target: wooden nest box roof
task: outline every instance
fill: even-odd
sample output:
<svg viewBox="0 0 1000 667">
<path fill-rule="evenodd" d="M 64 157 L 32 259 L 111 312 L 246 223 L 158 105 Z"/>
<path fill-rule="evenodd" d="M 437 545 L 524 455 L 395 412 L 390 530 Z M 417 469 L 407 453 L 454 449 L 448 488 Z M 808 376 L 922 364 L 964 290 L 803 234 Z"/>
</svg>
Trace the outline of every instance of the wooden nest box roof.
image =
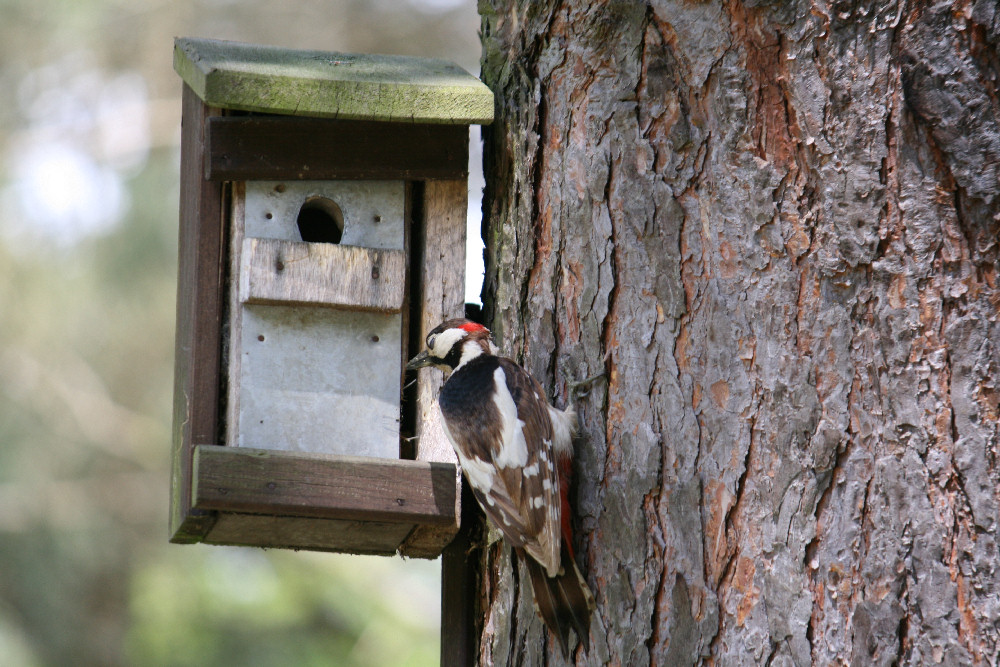
<svg viewBox="0 0 1000 667">
<path fill-rule="evenodd" d="M 371 121 L 465 125 L 491 123 L 493 118 L 493 94 L 481 81 L 453 63 L 438 59 L 300 50 L 205 39 L 180 38 L 175 40 L 174 68 L 191 89 L 209 106 L 260 113 Z"/>
</svg>

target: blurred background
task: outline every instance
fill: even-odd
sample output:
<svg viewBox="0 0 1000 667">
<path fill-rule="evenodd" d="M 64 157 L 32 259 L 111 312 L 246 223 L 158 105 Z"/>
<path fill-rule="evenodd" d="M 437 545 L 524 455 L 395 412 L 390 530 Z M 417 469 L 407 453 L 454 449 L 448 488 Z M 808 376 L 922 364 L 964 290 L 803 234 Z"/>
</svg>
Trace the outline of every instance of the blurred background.
<svg viewBox="0 0 1000 667">
<path fill-rule="evenodd" d="M 445 57 L 478 74 L 479 22 L 473 0 L 0 0 L 0 341 L 0 664 L 5 666 L 68 665 L 434 665 L 438 660 L 440 562 L 169 544 L 167 538 L 173 339 L 174 333 L 181 82 L 172 69 L 172 43 L 175 36 L 211 37 L 300 48 Z M 482 247 L 472 244 L 469 297 L 478 302 Z M 478 238 L 481 177 L 470 179 L 470 227 Z M 471 163 L 479 164 L 477 139 Z"/>
</svg>

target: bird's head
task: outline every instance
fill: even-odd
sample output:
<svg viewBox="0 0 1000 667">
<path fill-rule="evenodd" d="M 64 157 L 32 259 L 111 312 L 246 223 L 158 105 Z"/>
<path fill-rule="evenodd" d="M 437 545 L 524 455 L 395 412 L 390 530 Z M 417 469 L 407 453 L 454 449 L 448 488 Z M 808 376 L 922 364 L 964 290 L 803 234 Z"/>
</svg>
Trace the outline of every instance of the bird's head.
<svg viewBox="0 0 1000 667">
<path fill-rule="evenodd" d="M 481 355 L 495 355 L 497 351 L 490 332 L 486 327 L 466 319 L 454 319 L 443 322 L 428 333 L 426 340 L 426 348 L 408 362 L 406 370 L 414 370 L 428 366 L 435 366 L 448 374 L 470 360 Z"/>
</svg>

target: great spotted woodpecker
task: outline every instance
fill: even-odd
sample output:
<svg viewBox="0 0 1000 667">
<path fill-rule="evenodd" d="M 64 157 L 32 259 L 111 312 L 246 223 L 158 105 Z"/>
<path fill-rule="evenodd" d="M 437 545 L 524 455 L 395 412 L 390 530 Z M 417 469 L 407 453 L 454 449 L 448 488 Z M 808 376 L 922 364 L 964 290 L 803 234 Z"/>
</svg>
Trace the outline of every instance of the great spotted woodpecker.
<svg viewBox="0 0 1000 667">
<path fill-rule="evenodd" d="M 569 632 L 573 628 L 586 651 L 595 600 L 574 559 L 568 494 L 572 470 L 572 440 L 577 424 L 572 408 L 562 411 L 549 406 L 539 383 L 513 361 L 499 356 L 489 329 L 466 319 L 453 319 L 440 324 L 427 335 L 426 348 L 407 364 L 408 371 L 432 365 L 444 371 L 447 378 L 440 393 L 439 404 L 447 434 L 457 454 L 464 474 L 480 505 L 526 565 L 532 584 L 536 611 L 557 638 L 564 655 L 568 655 Z"/>
</svg>

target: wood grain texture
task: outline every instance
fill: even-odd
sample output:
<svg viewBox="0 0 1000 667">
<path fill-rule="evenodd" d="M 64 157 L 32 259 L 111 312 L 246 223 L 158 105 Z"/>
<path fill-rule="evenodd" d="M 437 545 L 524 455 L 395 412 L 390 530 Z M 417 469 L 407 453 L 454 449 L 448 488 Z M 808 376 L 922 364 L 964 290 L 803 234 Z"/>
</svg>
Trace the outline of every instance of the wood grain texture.
<svg viewBox="0 0 1000 667">
<path fill-rule="evenodd" d="M 199 446 L 195 453 L 194 505 L 197 509 L 258 514 L 343 519 L 380 522 L 450 524 L 455 522 L 454 468 L 452 464 L 297 453 L 239 447 Z"/>
<path fill-rule="evenodd" d="M 468 484 L 462 482 L 462 518 L 460 531 L 441 553 L 441 640 L 440 665 L 444 667 L 475 664 L 481 618 L 478 590 L 482 559 L 481 548 L 484 517 Z"/>
<path fill-rule="evenodd" d="M 274 516 L 234 513 L 219 513 L 217 520 L 203 540 L 205 544 L 275 548 L 305 549 L 319 551 L 345 552 L 355 554 L 393 556 L 412 528 L 410 524 L 394 522 L 376 522 L 284 516 Z"/>
<path fill-rule="evenodd" d="M 204 105 L 186 85 L 183 92 L 181 158 L 178 278 L 173 414 L 171 506 L 169 531 L 173 542 L 196 542 L 212 523 L 214 517 L 191 510 L 191 471 L 194 445 L 218 442 L 219 433 L 219 399 L 224 263 L 223 185 L 203 182 L 201 166 L 204 154 L 204 124 L 207 118 L 221 112 Z"/>
<path fill-rule="evenodd" d="M 1000 490 L 997 377 L 1000 370 L 1000 200 L 996 189 L 1000 139 L 997 87 L 1000 16 L 993 2 L 754 3 L 682 2 L 482 2 L 483 78 L 497 93 L 497 122 L 485 132 L 487 268 L 484 302 L 501 346 L 561 398 L 565 381 L 605 369 L 608 379 L 578 405 L 584 434 L 577 447 L 574 500 L 578 559 L 598 599 L 588 658 L 572 655 L 574 664 L 678 665 L 993 664 L 1000 649 L 1000 571 L 996 567 Z M 503 547 L 487 548 L 480 588 L 485 610 L 479 664 L 564 664 L 531 610 L 530 593 Z"/>
<path fill-rule="evenodd" d="M 271 305 L 310 305 L 389 313 L 398 313 L 402 308 L 404 295 L 406 258 L 402 250 L 378 249 L 322 243 L 306 243 L 264 238 L 244 238 L 240 276 L 240 298 L 243 303 Z"/>
<path fill-rule="evenodd" d="M 419 232 L 412 241 L 420 250 L 414 256 L 417 263 L 416 292 L 419 305 L 419 340 L 421 345 L 427 333 L 445 319 L 462 315 L 464 310 L 465 249 L 467 205 L 467 180 L 427 181 L 423 187 L 422 218 L 418 224 Z M 456 464 L 456 500 L 460 500 L 461 475 L 454 450 L 444 433 L 437 401 L 441 383 L 440 374 L 422 370 L 417 375 L 417 438 L 416 459 L 420 461 L 448 461 Z M 458 520 L 448 528 L 417 528 L 402 551 L 403 555 L 426 556 L 450 541 L 458 529 Z"/>
<path fill-rule="evenodd" d="M 226 355 L 224 360 L 226 375 L 226 418 L 223 443 L 228 446 L 239 446 L 239 429 L 241 409 L 243 349 L 242 345 L 243 333 L 243 306 L 240 295 L 240 280 L 233 280 L 231 276 L 240 276 L 242 261 L 241 254 L 234 251 L 244 247 L 246 220 L 246 182 L 236 182 L 231 184 L 231 211 L 228 224 L 230 250 L 226 259 L 230 278 L 227 282 L 227 321 L 228 343 L 225 349 Z"/>
<path fill-rule="evenodd" d="M 255 117 L 218 117 L 209 119 L 206 137 L 205 178 L 212 180 L 324 180 L 351 179 L 386 180 L 444 178 L 465 178 L 467 174 L 468 126 L 389 123 L 289 117 Z"/>
<path fill-rule="evenodd" d="M 420 294 L 421 307 L 420 340 L 422 345 L 428 332 L 445 320 L 464 315 L 466 226 L 467 206 L 467 181 L 463 180 L 429 181 L 425 184 L 424 215 L 422 240 L 424 257 L 421 267 Z M 419 403 L 423 411 L 419 420 L 423 430 L 418 433 L 418 460 L 457 460 L 440 423 L 440 412 L 436 404 L 442 380 L 440 373 L 427 369 L 418 374 Z"/>
</svg>

